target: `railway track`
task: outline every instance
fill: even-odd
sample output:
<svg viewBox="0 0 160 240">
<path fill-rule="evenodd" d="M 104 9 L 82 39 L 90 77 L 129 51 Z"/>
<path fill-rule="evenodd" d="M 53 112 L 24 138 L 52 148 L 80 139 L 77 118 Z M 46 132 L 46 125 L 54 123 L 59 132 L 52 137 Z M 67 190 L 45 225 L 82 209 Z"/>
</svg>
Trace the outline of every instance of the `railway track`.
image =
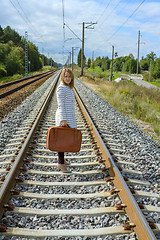
<svg viewBox="0 0 160 240">
<path fill-rule="evenodd" d="M 124 149 L 122 149 L 118 139 L 113 138 L 113 134 L 107 130 L 102 121 L 97 125 L 86 109 L 80 97 L 75 90 L 77 102 L 76 108 L 78 127 L 82 132 L 82 147 L 80 152 L 72 154 L 66 152 L 66 160 L 71 163 L 69 167 L 73 173 L 65 174 L 57 170 L 57 154 L 46 149 L 46 137 L 47 129 L 55 124 L 54 118 L 57 106 L 55 93 L 54 92 L 60 72 L 55 74 L 53 83 L 43 103 L 39 103 L 39 110 L 31 115 L 24 121 L 22 126 L 18 128 L 13 138 L 9 141 L 0 157 L 0 174 L 1 178 L 0 201 L 0 211 L 1 215 L 0 236 L 10 240 L 13 236 L 17 239 L 39 238 L 52 239 L 141 239 L 145 240 L 150 239 L 156 239 L 154 233 L 159 232 L 160 228 L 158 224 L 149 224 L 146 220 L 144 216 L 147 212 L 160 212 L 159 208 L 152 206 L 143 206 L 135 201 L 135 198 L 141 199 L 150 197 L 160 199 L 159 195 L 149 192 L 150 183 L 143 180 L 137 180 L 137 175 L 141 176 L 141 172 L 136 169 L 134 162 L 128 160 Z M 134 185 L 139 185 L 143 186 L 143 191 L 133 190 Z"/>
<path fill-rule="evenodd" d="M 44 73 L 38 74 L 34 76 L 29 77 L 17 80 L 0 85 L 0 99 L 1 99 L 21 89 L 43 78 L 48 76 L 48 77 L 52 75 L 55 71 L 54 69 L 53 71 L 49 71 Z"/>
</svg>

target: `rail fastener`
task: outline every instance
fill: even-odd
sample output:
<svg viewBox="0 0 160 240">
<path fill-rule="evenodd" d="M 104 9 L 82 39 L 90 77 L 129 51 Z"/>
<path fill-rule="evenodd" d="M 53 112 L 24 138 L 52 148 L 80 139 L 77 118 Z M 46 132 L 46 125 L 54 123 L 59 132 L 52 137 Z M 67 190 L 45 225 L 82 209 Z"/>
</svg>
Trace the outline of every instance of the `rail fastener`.
<svg viewBox="0 0 160 240">
<path fill-rule="evenodd" d="M 5 181 L 5 177 L 4 176 L 0 178 L 0 181 L 3 182 Z"/>
<path fill-rule="evenodd" d="M 120 203 L 122 204 L 118 204 L 114 207 L 116 207 L 116 210 L 125 210 L 126 206 L 126 204 L 124 204 Z"/>
<path fill-rule="evenodd" d="M 7 226 L 4 224 L 0 224 L 0 232 L 6 232 L 7 230 Z"/>
<path fill-rule="evenodd" d="M 13 211 L 14 210 L 14 206 L 10 204 L 6 204 L 5 203 L 4 208 L 8 210 L 6 211 Z"/>
<path fill-rule="evenodd" d="M 110 189 L 110 193 L 111 195 L 118 194 L 119 190 L 115 188 L 111 190 Z"/>
<path fill-rule="evenodd" d="M 20 183 L 24 182 L 24 179 L 21 177 L 17 177 L 15 178 L 16 182 Z"/>
<path fill-rule="evenodd" d="M 10 191 L 12 195 L 19 195 L 20 193 L 20 191 L 16 189 L 11 189 Z"/>
<path fill-rule="evenodd" d="M 20 170 L 24 172 L 27 172 L 29 170 L 25 167 L 20 167 Z"/>
<path fill-rule="evenodd" d="M 107 182 L 113 182 L 114 178 L 112 177 L 108 177 L 104 180 Z"/>
<path fill-rule="evenodd" d="M 123 225 L 124 229 L 125 230 L 129 230 L 134 231 L 134 227 L 137 226 L 135 224 L 130 222 L 127 222 Z"/>
</svg>

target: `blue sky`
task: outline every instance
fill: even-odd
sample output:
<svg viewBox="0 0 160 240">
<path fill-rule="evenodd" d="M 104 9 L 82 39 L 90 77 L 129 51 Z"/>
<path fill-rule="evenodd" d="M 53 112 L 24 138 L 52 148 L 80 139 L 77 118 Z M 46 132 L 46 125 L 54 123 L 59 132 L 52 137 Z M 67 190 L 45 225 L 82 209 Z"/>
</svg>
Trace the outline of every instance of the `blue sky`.
<svg viewBox="0 0 160 240">
<path fill-rule="evenodd" d="M 52 57 L 55 61 L 63 63 L 66 61 L 73 47 L 75 47 L 75 57 L 74 61 L 76 61 L 76 57 L 81 46 L 81 41 L 77 39 L 73 32 L 80 38 L 82 38 L 82 22 L 98 22 L 94 25 L 94 29 L 89 29 L 85 28 L 85 57 L 90 57 L 107 56 L 111 58 L 112 45 L 114 45 L 116 53 L 117 51 L 119 56 L 125 56 L 132 53 L 136 59 L 137 55 L 137 51 L 138 31 L 140 30 L 141 34 L 140 43 L 140 58 L 153 51 L 156 53 L 157 57 L 160 57 L 160 16 L 159 12 L 160 6 L 160 1 L 146 0 L 145 1 L 139 0 L 62 0 L 45 0 L 41 1 L 35 0 L 0 0 L 1 7 L 0 10 L 0 25 L 4 28 L 8 25 L 22 36 L 24 36 L 26 30 L 28 33 L 28 39 L 36 44 L 41 52 L 48 56 Z M 66 25 L 64 29 L 63 28 L 62 2 L 64 2 L 64 21 Z"/>
</svg>

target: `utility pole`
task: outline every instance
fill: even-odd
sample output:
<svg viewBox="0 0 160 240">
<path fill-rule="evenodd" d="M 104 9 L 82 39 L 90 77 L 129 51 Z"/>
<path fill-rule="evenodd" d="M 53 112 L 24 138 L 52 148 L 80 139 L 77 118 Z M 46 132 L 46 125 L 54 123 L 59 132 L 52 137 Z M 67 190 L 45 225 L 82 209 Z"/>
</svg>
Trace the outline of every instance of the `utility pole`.
<svg viewBox="0 0 160 240">
<path fill-rule="evenodd" d="M 94 51 L 92 51 L 92 61 L 94 61 Z"/>
<path fill-rule="evenodd" d="M 71 52 L 69 52 L 69 67 L 71 67 Z"/>
<path fill-rule="evenodd" d="M 83 59 L 84 53 L 84 30 L 85 24 L 83 21 L 82 30 L 82 43 L 81 56 L 81 76 L 83 76 L 83 71 L 84 57 Z"/>
<path fill-rule="evenodd" d="M 65 65 L 64 62 L 64 50 L 65 36 L 65 29 L 64 16 L 64 1 L 62 0 L 62 5 L 63 19 L 63 41 L 64 41 L 62 49 L 63 49 L 63 65 Z"/>
<path fill-rule="evenodd" d="M 131 57 L 130 59 L 130 65 L 129 70 L 129 74 L 131 74 Z"/>
<path fill-rule="evenodd" d="M 74 58 L 74 47 L 72 47 L 72 72 L 73 70 Z"/>
<path fill-rule="evenodd" d="M 29 32 L 25 31 L 25 76 L 28 76 L 28 33 Z"/>
<path fill-rule="evenodd" d="M 137 60 L 137 74 L 138 76 L 138 72 L 139 60 L 139 54 L 140 40 L 140 29 L 138 32 L 138 47 Z"/>
<path fill-rule="evenodd" d="M 87 23 L 88 22 L 83 22 L 82 27 L 82 42 L 81 57 L 81 76 L 83 76 L 83 72 L 84 58 L 84 32 L 85 28 L 92 29 L 94 29 L 93 25 L 98 23 L 91 23 L 93 22 Z M 86 28 L 85 25 L 85 24 L 87 24 Z"/>
<path fill-rule="evenodd" d="M 111 72 L 111 76 L 110 80 L 112 81 L 113 73 L 113 66 L 114 52 L 114 46 L 112 46 L 112 63 Z"/>
<path fill-rule="evenodd" d="M 44 68 L 44 48 L 42 48 L 42 55 L 43 53 L 42 58 L 43 66 Z"/>
<path fill-rule="evenodd" d="M 75 50 L 80 47 L 72 47 L 72 70 L 73 72 L 74 64 L 74 50 Z"/>
<path fill-rule="evenodd" d="M 149 78 L 149 83 L 151 80 L 151 70 L 152 64 L 152 60 L 150 61 L 150 65 Z"/>
</svg>

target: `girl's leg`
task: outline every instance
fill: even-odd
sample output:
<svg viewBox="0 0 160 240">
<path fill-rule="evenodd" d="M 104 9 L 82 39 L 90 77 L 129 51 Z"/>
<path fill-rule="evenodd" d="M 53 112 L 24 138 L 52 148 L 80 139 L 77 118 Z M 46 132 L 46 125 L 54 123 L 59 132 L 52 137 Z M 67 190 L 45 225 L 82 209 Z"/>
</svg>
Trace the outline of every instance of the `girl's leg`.
<svg viewBox="0 0 160 240">
<path fill-rule="evenodd" d="M 64 164 L 64 152 L 58 152 L 58 163 L 60 164 Z"/>
<path fill-rule="evenodd" d="M 64 152 L 58 152 L 58 169 L 59 169 L 63 170 L 61 171 L 65 173 L 69 173 L 72 171 L 67 170 L 65 163 L 64 156 Z"/>
</svg>

